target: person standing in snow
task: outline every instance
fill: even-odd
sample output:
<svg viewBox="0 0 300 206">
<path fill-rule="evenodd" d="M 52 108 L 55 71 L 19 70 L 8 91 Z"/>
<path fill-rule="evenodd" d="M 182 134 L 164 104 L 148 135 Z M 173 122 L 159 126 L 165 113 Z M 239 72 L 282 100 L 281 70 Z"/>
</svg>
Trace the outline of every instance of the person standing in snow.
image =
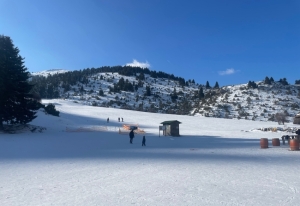
<svg viewBox="0 0 300 206">
<path fill-rule="evenodd" d="M 134 137 L 134 133 L 132 129 L 131 132 L 129 133 L 130 141 L 131 145 Z"/>
<path fill-rule="evenodd" d="M 118 118 L 118 122 L 120 122 L 120 118 Z"/>
<path fill-rule="evenodd" d="M 145 144 L 146 140 L 144 135 L 142 141 L 142 146 L 147 146 Z"/>
<path fill-rule="evenodd" d="M 109 123 L 109 118 L 107 118 L 107 123 Z"/>
<path fill-rule="evenodd" d="M 122 120 L 123 123 L 123 117 L 121 118 Z"/>
</svg>

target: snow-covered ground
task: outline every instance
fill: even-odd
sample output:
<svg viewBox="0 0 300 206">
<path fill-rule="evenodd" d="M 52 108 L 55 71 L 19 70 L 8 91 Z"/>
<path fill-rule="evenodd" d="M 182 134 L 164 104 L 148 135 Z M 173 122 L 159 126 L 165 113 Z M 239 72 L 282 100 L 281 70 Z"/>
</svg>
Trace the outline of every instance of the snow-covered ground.
<svg viewBox="0 0 300 206">
<path fill-rule="evenodd" d="M 298 205 L 300 201 L 300 187 L 299 182 L 300 160 L 298 151 L 289 151 L 288 145 L 283 145 L 274 148 L 269 142 L 270 149 L 260 149 L 259 138 L 280 138 L 286 132 L 263 132 L 255 129 L 263 127 L 278 127 L 277 123 L 230 119 L 207 118 L 200 116 L 183 116 L 141 112 L 109 108 L 85 106 L 64 100 L 44 100 L 43 103 L 52 102 L 61 113 L 59 118 L 41 113 L 31 124 L 48 128 L 43 133 L 27 131 L 15 134 L 0 134 L 0 205 L 155 205 Z M 158 128 L 162 122 L 168 120 L 180 120 L 180 137 L 159 136 Z M 142 147 L 142 135 L 137 133 L 131 145 L 127 134 L 118 134 L 119 129 L 124 124 L 138 124 L 140 128 L 146 132 L 146 147 Z M 124 122 L 118 122 L 118 117 L 123 117 Z M 110 122 L 105 122 L 109 116 Z"/>
<path fill-rule="evenodd" d="M 57 69 L 52 69 L 43 71 L 37 72 L 30 73 L 33 75 L 38 75 L 42 76 L 47 77 L 50 75 L 58 74 L 63 73 L 69 72 L 67 71 L 69 70 Z"/>
</svg>

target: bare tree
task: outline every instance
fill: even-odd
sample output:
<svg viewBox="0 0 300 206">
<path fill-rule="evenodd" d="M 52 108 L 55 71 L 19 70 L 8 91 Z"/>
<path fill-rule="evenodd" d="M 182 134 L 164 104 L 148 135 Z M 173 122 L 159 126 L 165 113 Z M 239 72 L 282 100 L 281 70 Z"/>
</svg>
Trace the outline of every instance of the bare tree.
<svg viewBox="0 0 300 206">
<path fill-rule="evenodd" d="M 279 123 L 277 124 L 281 124 L 282 122 L 283 126 L 286 121 L 287 123 L 287 114 L 282 112 L 283 113 L 276 113 L 275 116 L 275 120 Z"/>
</svg>

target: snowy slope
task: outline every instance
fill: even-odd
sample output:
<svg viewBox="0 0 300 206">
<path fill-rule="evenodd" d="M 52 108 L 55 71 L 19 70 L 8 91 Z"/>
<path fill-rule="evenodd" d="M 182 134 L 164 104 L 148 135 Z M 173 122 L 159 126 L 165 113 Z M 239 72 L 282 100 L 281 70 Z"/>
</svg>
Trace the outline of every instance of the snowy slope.
<svg viewBox="0 0 300 206">
<path fill-rule="evenodd" d="M 33 72 L 30 74 L 36 76 L 38 75 L 48 77 L 46 76 L 57 74 L 68 72 L 68 70 L 58 69 L 49 69 L 51 70 L 47 70 L 38 72 Z"/>
<path fill-rule="evenodd" d="M 162 78 L 153 78 L 149 75 L 145 74 L 145 79 L 139 82 L 138 73 L 133 76 L 125 76 L 118 73 L 112 73 L 106 72 L 104 73 L 98 73 L 91 75 L 86 75 L 81 78 L 83 80 L 71 85 L 66 86 L 67 83 L 60 82 L 56 92 L 60 95 L 61 98 L 68 99 L 81 104 L 94 106 L 118 108 L 140 111 L 159 113 L 178 114 L 221 118 L 240 119 L 245 119 L 255 121 L 275 121 L 275 117 L 276 113 L 285 113 L 288 121 L 292 122 L 294 117 L 300 110 L 300 85 L 284 85 L 276 81 L 269 85 L 265 84 L 261 81 L 256 82 L 257 88 L 248 88 L 247 84 L 224 86 L 220 88 L 207 88 L 190 80 L 186 86 L 180 85 L 178 81 Z M 114 91 L 113 89 L 122 78 L 133 85 L 138 85 L 137 90 L 131 91 Z M 199 91 L 202 87 L 206 98 L 199 99 Z M 147 87 L 151 88 L 151 95 L 146 95 Z M 53 93 L 53 88 L 49 86 L 49 93 Z M 176 93 L 177 99 L 172 99 L 173 93 Z M 57 75 L 56 79 L 68 79 L 66 78 L 59 78 Z"/>
<path fill-rule="evenodd" d="M 48 128 L 43 133 L 26 131 L 15 134 L 0 134 L 0 205 L 158 205 L 297 205 L 300 200 L 298 178 L 297 174 L 300 168 L 299 152 L 289 151 L 287 145 L 265 149 L 259 149 L 259 138 L 278 138 L 287 133 L 282 131 L 276 132 L 263 132 L 257 129 L 263 127 L 277 127 L 278 123 L 240 120 L 171 115 L 141 112 L 110 108 L 86 106 L 65 100 L 44 100 L 43 103 L 52 102 L 61 113 L 60 117 L 55 117 L 39 112 L 39 116 L 31 124 Z M 158 127 L 161 122 L 167 120 L 180 120 L 180 137 L 158 137 Z M 146 147 L 141 146 L 142 134 L 136 134 L 133 144 L 129 144 L 128 133 L 118 134 L 124 124 L 138 124 L 140 128 L 146 132 Z M 123 117 L 125 122 L 118 122 L 118 117 Z M 110 122 L 105 122 L 109 116 Z"/>
<path fill-rule="evenodd" d="M 272 85 L 267 85 L 262 82 L 257 82 L 258 88 L 253 89 L 247 87 L 247 84 L 237 85 L 222 87 L 222 92 L 214 96 L 210 99 L 201 103 L 199 109 L 196 110 L 195 114 L 207 114 L 208 116 L 224 118 L 232 118 L 245 119 L 257 121 L 274 121 L 274 115 L 277 113 L 286 113 L 287 117 L 287 120 L 292 122 L 294 117 L 300 110 L 300 85 L 283 85 L 275 81 Z"/>
</svg>

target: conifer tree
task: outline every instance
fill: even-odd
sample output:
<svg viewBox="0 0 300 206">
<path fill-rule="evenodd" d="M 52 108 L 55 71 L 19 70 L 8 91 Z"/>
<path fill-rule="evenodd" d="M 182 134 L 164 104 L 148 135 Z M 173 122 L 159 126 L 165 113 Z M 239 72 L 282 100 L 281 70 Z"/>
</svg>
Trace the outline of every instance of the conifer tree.
<svg viewBox="0 0 300 206">
<path fill-rule="evenodd" d="M 202 86 L 199 91 L 199 97 L 200 99 L 204 98 L 204 94 Z"/>
<path fill-rule="evenodd" d="M 151 96 L 151 90 L 150 86 L 147 85 L 146 88 L 146 96 Z"/>
<path fill-rule="evenodd" d="M 80 93 L 82 93 L 84 92 L 84 89 L 82 85 L 81 84 L 80 91 L 79 89 Z"/>
<path fill-rule="evenodd" d="M 279 82 L 284 85 L 288 85 L 287 79 L 285 78 L 281 79 L 280 78 Z"/>
<path fill-rule="evenodd" d="M 247 88 L 254 88 L 252 89 L 258 88 L 257 84 L 253 81 L 249 81 L 247 86 L 249 87 Z"/>
<path fill-rule="evenodd" d="M 36 110 L 40 108 L 41 104 L 33 98 L 33 95 L 29 93 L 34 86 L 28 83 L 29 73 L 24 65 L 24 60 L 19 54 L 19 49 L 15 47 L 10 37 L 2 35 L 0 35 L 0 129 L 3 129 L 3 124 L 25 124 L 33 120 L 36 116 Z"/>
<path fill-rule="evenodd" d="M 137 79 L 139 80 L 143 80 L 141 81 L 145 80 L 145 77 L 144 73 L 140 73 L 140 74 Z"/>
<path fill-rule="evenodd" d="M 270 79 L 267 77 L 266 77 L 264 81 L 264 83 L 270 85 L 271 83 Z"/>
<path fill-rule="evenodd" d="M 178 97 L 177 92 L 175 87 L 174 86 L 173 92 L 170 94 L 172 101 L 175 101 Z"/>
<path fill-rule="evenodd" d="M 102 96 L 104 96 L 104 93 L 102 89 L 99 90 L 99 95 Z"/>
<path fill-rule="evenodd" d="M 218 82 L 216 82 L 214 88 L 217 89 L 219 88 L 219 86 Z"/>
<path fill-rule="evenodd" d="M 206 89 L 207 89 L 211 88 L 209 82 L 207 80 L 206 85 Z"/>
</svg>

